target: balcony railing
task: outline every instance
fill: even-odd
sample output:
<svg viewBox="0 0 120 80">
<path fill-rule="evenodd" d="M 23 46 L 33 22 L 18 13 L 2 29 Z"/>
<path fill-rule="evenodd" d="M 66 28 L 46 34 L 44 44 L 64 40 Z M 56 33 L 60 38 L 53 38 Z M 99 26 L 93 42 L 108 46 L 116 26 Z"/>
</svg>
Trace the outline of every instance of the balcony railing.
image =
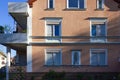
<svg viewBox="0 0 120 80">
<path fill-rule="evenodd" d="M 99 36 L 95 37 L 87 36 L 61 36 L 57 37 L 45 36 L 33 36 L 29 37 L 32 38 L 32 42 L 30 43 L 120 43 L 120 36 Z M 48 38 L 52 40 L 57 39 L 61 39 L 61 41 L 57 42 L 52 41 L 50 42 L 51 41 L 47 42 L 46 39 L 48 39 Z"/>
<path fill-rule="evenodd" d="M 1 44 L 10 43 L 27 43 L 27 34 L 25 33 L 16 33 L 12 34 L 0 34 L 0 42 Z"/>
</svg>

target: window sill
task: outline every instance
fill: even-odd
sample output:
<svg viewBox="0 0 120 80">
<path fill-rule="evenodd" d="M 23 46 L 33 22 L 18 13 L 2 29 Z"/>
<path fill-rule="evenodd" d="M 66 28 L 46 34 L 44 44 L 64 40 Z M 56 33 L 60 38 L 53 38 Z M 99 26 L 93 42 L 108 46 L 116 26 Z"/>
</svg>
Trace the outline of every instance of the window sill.
<svg viewBox="0 0 120 80">
<path fill-rule="evenodd" d="M 44 9 L 50 11 L 56 10 L 53 8 L 46 8 L 48 9 Z"/>
<path fill-rule="evenodd" d="M 86 11 L 86 8 L 82 9 L 76 8 L 67 8 L 63 10 L 66 11 Z"/>
<path fill-rule="evenodd" d="M 61 67 L 63 65 L 43 65 L 46 67 Z"/>
<path fill-rule="evenodd" d="M 108 67 L 108 65 L 89 65 L 92 67 Z"/>
<path fill-rule="evenodd" d="M 108 67 L 108 65 L 43 65 L 46 67 Z"/>
<path fill-rule="evenodd" d="M 104 11 L 104 8 L 100 9 L 94 9 L 97 11 Z"/>
</svg>

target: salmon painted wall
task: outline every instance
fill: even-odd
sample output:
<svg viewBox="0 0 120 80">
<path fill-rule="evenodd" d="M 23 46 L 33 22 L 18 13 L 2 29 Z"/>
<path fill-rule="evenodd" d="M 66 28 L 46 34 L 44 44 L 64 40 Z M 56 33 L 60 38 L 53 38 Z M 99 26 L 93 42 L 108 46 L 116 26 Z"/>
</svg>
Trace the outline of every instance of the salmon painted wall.
<svg viewBox="0 0 120 80">
<path fill-rule="evenodd" d="M 73 72 L 120 72 L 119 68 L 120 64 L 118 61 L 119 54 L 120 52 L 119 47 L 120 47 L 119 45 L 101 44 L 93 44 L 95 45 L 88 44 L 85 44 L 81 45 L 73 45 L 67 46 L 69 45 L 60 46 L 62 45 L 52 46 L 54 45 L 49 46 L 43 45 L 42 46 L 38 45 L 33 45 L 32 51 L 33 67 L 33 72 L 46 72 L 50 70 L 48 69 L 53 69 L 60 72 L 60 71 Z M 62 36 L 90 36 L 90 20 L 87 18 L 94 17 L 107 17 L 107 35 L 110 36 L 120 36 L 120 11 L 117 7 L 117 3 L 116 3 L 112 0 L 105 0 L 105 9 L 103 10 L 97 10 L 96 7 L 96 0 L 86 0 L 87 2 L 87 9 L 85 10 L 67 10 L 66 8 L 67 4 L 66 0 L 55 0 L 55 9 L 53 10 L 48 10 L 47 7 L 47 0 L 38 0 L 33 3 L 32 12 L 33 16 L 32 14 L 32 36 L 45 36 L 45 20 L 42 18 L 49 17 L 61 17 L 62 19 Z M 89 65 L 90 61 L 90 49 L 92 48 L 103 49 L 107 49 L 108 51 L 108 66 L 104 67 L 93 67 L 89 66 L 75 67 L 70 66 L 52 67 L 48 67 L 44 66 L 45 60 L 45 49 L 48 48 L 53 48 L 62 49 L 62 61 L 63 65 L 70 65 L 71 63 L 71 50 L 76 49 L 80 49 L 81 51 L 81 63 L 84 65 Z M 34 42 L 46 41 L 44 39 L 32 39 L 33 43 Z M 76 41 L 78 40 L 73 40 Z M 66 58 L 67 56 L 67 60 Z"/>
</svg>

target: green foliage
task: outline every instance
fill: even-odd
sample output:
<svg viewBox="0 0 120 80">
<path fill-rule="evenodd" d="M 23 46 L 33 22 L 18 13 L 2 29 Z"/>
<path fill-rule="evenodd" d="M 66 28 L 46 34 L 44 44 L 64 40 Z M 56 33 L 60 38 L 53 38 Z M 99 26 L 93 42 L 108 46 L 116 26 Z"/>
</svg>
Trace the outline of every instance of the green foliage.
<svg viewBox="0 0 120 80">
<path fill-rule="evenodd" d="M 25 73 L 23 69 L 21 68 L 23 67 L 18 67 L 17 70 L 17 72 L 12 75 L 12 79 L 21 80 L 25 80 Z"/>
<path fill-rule="evenodd" d="M 92 76 L 88 76 L 88 80 L 93 80 Z"/>
<path fill-rule="evenodd" d="M 42 80 L 65 80 L 65 72 L 63 72 L 59 73 L 52 70 L 49 71 L 49 72 L 45 74 L 42 78 Z"/>
<path fill-rule="evenodd" d="M 118 74 L 117 79 L 118 80 L 120 80 L 120 74 Z"/>
<path fill-rule="evenodd" d="M 31 80 L 35 80 L 35 77 L 33 76 L 32 75 Z"/>
<path fill-rule="evenodd" d="M 25 30 L 22 30 L 22 33 L 26 33 L 27 32 L 26 28 Z"/>
<path fill-rule="evenodd" d="M 6 78 L 6 73 L 0 73 L 0 79 L 2 79 Z"/>
<path fill-rule="evenodd" d="M 0 26 L 0 33 L 4 33 L 4 27 L 2 26 Z"/>
<path fill-rule="evenodd" d="M 83 80 L 81 79 L 85 76 L 84 75 L 79 73 L 77 76 L 77 79 L 79 80 Z"/>
</svg>

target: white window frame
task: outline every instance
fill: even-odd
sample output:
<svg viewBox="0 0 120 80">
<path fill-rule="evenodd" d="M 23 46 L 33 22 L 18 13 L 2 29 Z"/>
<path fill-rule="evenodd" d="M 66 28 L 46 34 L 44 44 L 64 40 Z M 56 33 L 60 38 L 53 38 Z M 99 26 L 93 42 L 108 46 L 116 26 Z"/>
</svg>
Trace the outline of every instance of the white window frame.
<svg viewBox="0 0 120 80">
<path fill-rule="evenodd" d="M 79 64 L 75 64 L 77 65 L 81 65 L 81 51 L 73 50 L 72 52 L 72 65 L 76 65 L 73 63 L 74 62 L 73 59 L 74 61 L 74 56 L 75 52 L 78 52 L 79 54 Z"/>
<path fill-rule="evenodd" d="M 55 0 L 53 0 L 53 8 L 50 8 L 50 0 L 48 0 L 48 7 L 47 5 L 48 9 L 54 9 L 55 7 Z"/>
<path fill-rule="evenodd" d="M 104 50 L 105 52 L 105 65 L 108 65 L 108 60 L 107 56 L 108 58 L 108 53 L 107 49 L 95 49 L 90 49 L 90 65 L 92 65 L 92 60 L 91 62 L 92 56 L 92 50 L 98 50 L 98 51 L 102 50 L 103 51 Z M 95 66 L 99 66 L 101 65 L 97 65 Z"/>
<path fill-rule="evenodd" d="M 95 19 L 90 19 L 90 35 L 92 38 L 92 23 L 95 22 L 101 22 L 105 23 L 105 36 L 107 36 L 107 19 L 102 18 L 104 19 L 100 18 L 93 18 Z M 101 39 L 94 40 L 90 38 L 90 42 L 103 42 L 107 42 L 107 38 L 106 37 L 105 41 L 103 40 L 99 40 Z"/>
<path fill-rule="evenodd" d="M 69 0 L 67 0 L 67 9 L 81 9 L 79 5 L 79 0 L 78 1 L 78 7 L 69 7 Z M 87 0 L 84 0 L 84 8 L 83 9 L 87 8 Z"/>
<path fill-rule="evenodd" d="M 97 0 L 97 9 L 100 9 L 99 7 L 100 5 L 99 4 L 99 0 Z M 102 0 L 102 8 L 101 9 L 104 9 L 104 0 Z"/>
<path fill-rule="evenodd" d="M 60 65 L 50 65 L 53 66 L 58 66 L 62 65 L 62 49 L 56 49 L 48 48 L 50 49 L 45 49 L 45 65 L 46 65 L 50 66 L 47 64 L 47 52 L 49 52 L 49 50 L 54 51 L 52 52 L 56 51 L 60 52 Z"/>
<path fill-rule="evenodd" d="M 59 26 L 60 24 L 59 29 L 59 33 L 61 37 L 62 33 L 61 29 L 62 30 L 61 28 L 63 27 L 61 27 L 62 21 L 62 19 L 52 18 L 48 18 L 50 19 L 46 19 L 45 22 L 45 36 L 47 36 L 47 31 L 48 33 L 47 29 L 48 31 L 47 26 L 48 28 L 47 24 L 48 26 L 47 22 L 59 22 Z M 46 38 L 45 41 L 48 42 L 53 43 L 57 43 L 62 42 L 62 39 L 60 38 L 54 38 L 50 37 L 52 38 Z"/>
</svg>

